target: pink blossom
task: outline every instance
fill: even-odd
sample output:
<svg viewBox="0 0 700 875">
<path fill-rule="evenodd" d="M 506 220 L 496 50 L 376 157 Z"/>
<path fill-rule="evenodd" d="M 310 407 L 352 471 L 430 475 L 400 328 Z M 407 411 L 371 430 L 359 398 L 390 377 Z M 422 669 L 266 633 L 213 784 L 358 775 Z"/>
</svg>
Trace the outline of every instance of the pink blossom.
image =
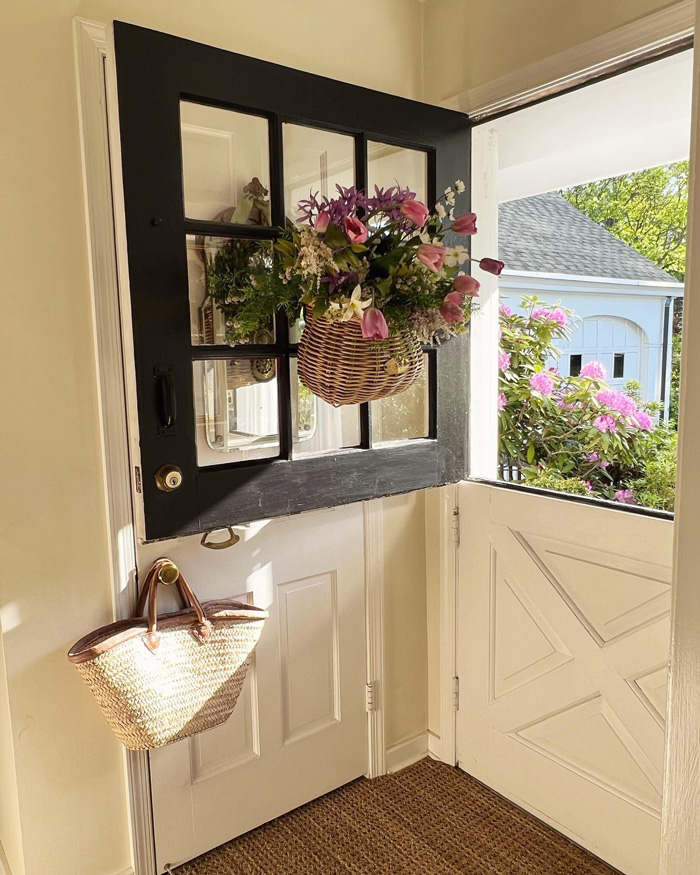
<svg viewBox="0 0 700 875">
<path fill-rule="evenodd" d="M 621 489 L 616 491 L 614 497 L 615 501 L 625 504 L 635 504 L 635 499 L 634 495 L 632 491 L 628 489 Z"/>
<path fill-rule="evenodd" d="M 598 380 L 605 380 L 607 377 L 607 369 L 601 362 L 593 360 L 585 363 L 581 368 L 579 375 L 581 377 L 587 377 Z"/>
<path fill-rule="evenodd" d="M 418 248 L 416 254 L 417 258 L 430 270 L 435 273 L 439 272 L 443 266 L 446 253 L 444 247 L 432 244 L 421 244 Z"/>
<path fill-rule="evenodd" d="M 498 329 L 498 338 L 499 342 L 501 341 L 503 334 L 503 332 L 501 327 L 499 324 Z"/>
<path fill-rule="evenodd" d="M 488 258 L 482 258 L 479 263 L 480 268 L 486 272 L 499 276 L 505 267 L 505 263 L 499 260 Z"/>
<path fill-rule="evenodd" d="M 646 411 L 638 410 L 635 415 L 636 423 L 640 429 L 647 431 L 653 430 L 655 426 L 654 420 Z"/>
<path fill-rule="evenodd" d="M 597 452 L 593 452 L 589 454 L 588 453 L 587 460 L 589 462 L 596 462 L 600 460 L 599 454 Z"/>
<path fill-rule="evenodd" d="M 501 305 L 499 309 L 501 315 L 507 318 L 511 317 L 513 314 L 513 310 L 509 306 L 505 305 Z"/>
<path fill-rule="evenodd" d="M 464 319 L 465 313 L 461 305 L 463 300 L 462 296 L 459 292 L 456 291 L 446 294 L 443 304 L 440 309 L 443 318 L 449 323 L 459 323 Z"/>
<path fill-rule="evenodd" d="M 507 399 L 504 393 L 498 393 L 498 411 L 500 412 L 504 410 L 507 405 Z"/>
<path fill-rule="evenodd" d="M 567 314 L 560 308 L 555 308 L 551 309 L 546 307 L 536 307 L 532 313 L 532 319 L 542 320 L 554 322 L 563 328 L 567 326 L 569 321 Z"/>
<path fill-rule="evenodd" d="M 609 415 L 605 414 L 597 417 L 593 422 L 593 426 L 603 432 L 613 432 L 617 429 L 617 424 L 614 418 Z"/>
<path fill-rule="evenodd" d="M 551 375 L 546 372 L 538 372 L 531 377 L 529 382 L 532 389 L 537 391 L 546 396 L 550 396 L 552 393 L 554 385 L 554 381 Z"/>
<path fill-rule="evenodd" d="M 498 363 L 499 369 L 502 371 L 507 371 L 510 367 L 511 359 L 511 355 L 503 350 L 499 350 Z"/>
<path fill-rule="evenodd" d="M 605 389 L 597 392 L 596 397 L 598 402 L 614 411 L 619 412 L 626 416 L 634 416 L 637 411 L 637 405 L 633 398 L 625 394 L 612 389 Z"/>
<path fill-rule="evenodd" d="M 400 206 L 400 213 L 407 218 L 420 229 L 425 225 L 429 215 L 429 209 L 421 202 L 414 199 L 410 199 L 403 202 Z"/>
<path fill-rule="evenodd" d="M 322 210 L 317 216 L 314 225 L 314 229 L 319 233 L 324 233 L 327 229 L 330 222 L 330 215 L 328 211 Z"/>
<path fill-rule="evenodd" d="M 593 488 L 589 480 L 583 480 L 584 484 L 588 492 L 591 493 L 593 492 Z"/>
<path fill-rule="evenodd" d="M 471 276 L 459 273 L 454 279 L 454 286 L 455 290 L 463 295 L 471 297 L 477 296 L 480 288 L 480 283 Z"/>
<path fill-rule="evenodd" d="M 383 313 L 378 308 L 370 307 L 364 311 L 362 322 L 362 334 L 365 339 L 382 340 L 388 338 L 388 327 Z"/>
<path fill-rule="evenodd" d="M 477 217 L 475 213 L 467 213 L 457 217 L 450 226 L 450 230 L 457 234 L 464 235 L 472 235 L 477 233 L 476 222 Z"/>
<path fill-rule="evenodd" d="M 355 244 L 364 243 L 368 237 L 368 231 L 364 224 L 358 219 L 351 216 L 346 216 L 343 220 L 345 232 L 351 244 Z"/>
</svg>

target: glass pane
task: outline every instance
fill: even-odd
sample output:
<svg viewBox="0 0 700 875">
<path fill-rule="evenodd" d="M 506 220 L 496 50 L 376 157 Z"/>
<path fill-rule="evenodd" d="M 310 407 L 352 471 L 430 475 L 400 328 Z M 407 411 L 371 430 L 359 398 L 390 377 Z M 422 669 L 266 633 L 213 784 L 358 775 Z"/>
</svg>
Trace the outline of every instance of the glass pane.
<svg viewBox="0 0 700 875">
<path fill-rule="evenodd" d="M 404 188 L 409 187 L 415 194 L 417 199 L 423 202 L 427 201 L 427 156 L 425 152 L 413 149 L 370 141 L 368 145 L 368 191 L 372 192 L 375 185 L 385 189 L 398 185 Z"/>
<path fill-rule="evenodd" d="M 270 225 L 268 123 L 265 118 L 185 101 L 180 102 L 184 197 L 185 215 L 191 219 L 216 220 L 237 224 Z"/>
<path fill-rule="evenodd" d="M 429 384 L 428 379 L 429 357 L 424 353 L 424 366 L 418 380 L 407 391 L 371 403 L 373 445 L 395 441 L 427 437 L 429 430 Z"/>
<path fill-rule="evenodd" d="M 275 457 L 279 455 L 278 396 L 277 365 L 276 359 L 256 358 L 226 360 L 209 360 L 193 362 L 198 465 L 203 466 Z"/>
<path fill-rule="evenodd" d="M 188 235 L 186 239 L 192 344 L 274 343 L 274 320 L 272 314 L 265 322 L 247 326 L 238 318 L 246 290 L 250 291 L 248 268 L 271 263 L 272 242 Z"/>
<path fill-rule="evenodd" d="M 360 443 L 360 428 L 359 405 L 351 405 L 335 408 L 316 396 L 299 381 L 296 356 L 290 360 L 292 394 L 293 458 L 346 448 L 357 447 Z"/>
<path fill-rule="evenodd" d="M 287 217 L 296 223 L 299 217 L 297 205 L 300 200 L 308 198 L 310 194 L 333 197 L 336 192 L 336 184 L 346 187 L 354 186 L 355 180 L 354 155 L 354 139 L 349 136 L 328 131 L 291 124 L 283 124 L 285 195 L 285 209 Z"/>
</svg>

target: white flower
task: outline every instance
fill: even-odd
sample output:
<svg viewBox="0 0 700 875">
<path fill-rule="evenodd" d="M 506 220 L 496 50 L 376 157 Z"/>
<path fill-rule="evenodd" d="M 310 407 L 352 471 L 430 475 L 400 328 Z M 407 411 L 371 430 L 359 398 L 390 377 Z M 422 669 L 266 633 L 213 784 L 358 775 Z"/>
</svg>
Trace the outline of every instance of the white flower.
<svg viewBox="0 0 700 875">
<path fill-rule="evenodd" d="M 456 192 L 460 194 L 464 192 L 465 190 L 465 185 L 463 181 L 458 179 L 455 183 L 455 188 Z"/>
<path fill-rule="evenodd" d="M 454 221 L 455 217 L 454 208 L 451 208 L 449 212 L 448 217 L 451 222 Z"/>
<path fill-rule="evenodd" d="M 455 206 L 455 194 L 452 190 L 448 188 L 445 193 L 445 202 L 450 206 Z"/>
<path fill-rule="evenodd" d="M 361 299 L 362 290 L 359 283 L 353 291 L 350 299 L 344 298 L 342 302 L 344 313 L 343 311 L 342 321 L 349 321 L 355 317 L 362 319 L 364 309 L 370 306 L 371 300 L 363 301 Z"/>
<path fill-rule="evenodd" d="M 431 239 L 429 234 L 425 231 L 422 231 L 418 236 L 422 243 L 427 244 L 431 243 Z"/>
<path fill-rule="evenodd" d="M 447 267 L 455 267 L 457 264 L 462 265 L 468 259 L 469 255 L 465 247 L 461 246 L 457 246 L 447 250 L 444 262 Z"/>
<path fill-rule="evenodd" d="M 452 192 L 452 188 L 448 186 L 445 190 L 444 193 L 445 196 L 449 196 Z"/>
<path fill-rule="evenodd" d="M 438 202 L 435 207 L 435 211 L 440 219 L 444 219 L 447 214 L 445 208 L 442 204 Z"/>
</svg>

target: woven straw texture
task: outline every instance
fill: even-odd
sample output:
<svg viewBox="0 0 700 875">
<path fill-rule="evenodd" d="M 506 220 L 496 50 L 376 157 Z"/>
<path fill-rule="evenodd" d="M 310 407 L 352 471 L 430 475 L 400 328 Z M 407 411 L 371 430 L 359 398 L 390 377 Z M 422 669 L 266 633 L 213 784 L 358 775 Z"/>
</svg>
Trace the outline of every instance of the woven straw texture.
<svg viewBox="0 0 700 875">
<path fill-rule="evenodd" d="M 430 760 L 425 760 L 399 773 L 372 781 L 360 779 L 203 856 L 174 870 L 178 875 L 374 875 L 574 875 L 611 875 L 614 870 L 459 770 Z"/>
<path fill-rule="evenodd" d="M 299 345 L 298 368 L 300 381 L 316 395 L 334 406 L 363 403 L 396 394 L 409 388 L 417 379 L 423 367 L 423 353 L 417 337 L 409 332 L 390 335 L 386 341 L 372 341 L 363 338 L 361 323 L 355 319 L 345 322 L 333 321 L 323 318 L 315 319 L 309 314 Z"/>
<path fill-rule="evenodd" d="M 147 648 L 141 635 L 124 642 L 86 662 L 77 664 L 76 668 L 93 693 L 118 740 L 128 748 L 136 750 L 159 747 L 224 723 L 232 713 L 246 676 L 249 658 L 258 640 L 264 621 L 247 619 L 220 621 L 212 619 L 213 630 L 205 644 L 188 627 L 161 630 L 159 645 L 155 653 Z"/>
</svg>

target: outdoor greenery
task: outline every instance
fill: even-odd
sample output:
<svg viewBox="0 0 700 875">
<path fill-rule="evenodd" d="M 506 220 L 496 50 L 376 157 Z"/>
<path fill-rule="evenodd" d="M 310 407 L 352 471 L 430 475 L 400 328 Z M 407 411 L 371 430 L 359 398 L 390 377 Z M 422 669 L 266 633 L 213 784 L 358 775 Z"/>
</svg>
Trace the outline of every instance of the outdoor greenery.
<svg viewBox="0 0 700 875">
<path fill-rule="evenodd" d="M 559 192 L 575 207 L 682 282 L 685 274 L 689 161 L 682 161 L 578 186 Z"/>
<path fill-rule="evenodd" d="M 673 510 L 675 471 L 676 431 L 658 421 L 659 405 L 639 398 L 639 385 L 629 382 L 621 393 L 608 386 L 606 368 L 599 362 L 586 362 L 579 376 L 565 376 L 549 363 L 560 355 L 556 342 L 568 337 L 575 316 L 571 311 L 547 305 L 532 296 L 521 300 L 523 314 L 501 307 L 499 368 L 500 372 L 500 459 L 502 467 L 533 486 L 595 496 L 627 504 L 637 504 L 667 510 Z"/>
</svg>

